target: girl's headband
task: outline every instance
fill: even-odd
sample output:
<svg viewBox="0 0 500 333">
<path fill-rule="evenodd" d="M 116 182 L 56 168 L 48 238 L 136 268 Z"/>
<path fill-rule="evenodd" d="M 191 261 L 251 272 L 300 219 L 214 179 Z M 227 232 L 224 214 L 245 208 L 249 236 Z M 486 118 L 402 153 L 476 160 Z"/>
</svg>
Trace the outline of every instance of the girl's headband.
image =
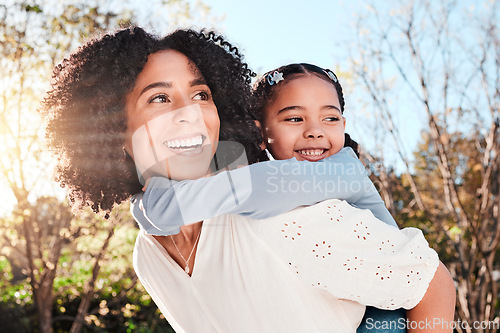
<svg viewBox="0 0 500 333">
<path fill-rule="evenodd" d="M 271 74 L 268 74 L 267 76 L 267 80 L 268 84 L 272 86 L 273 85 L 278 83 L 283 80 L 284 80 L 283 75 L 283 74 L 277 71 L 275 71 Z"/>
<path fill-rule="evenodd" d="M 276 71 L 273 72 L 266 75 L 266 79 L 268 84 L 271 86 L 280 82 L 284 80 L 283 75 L 283 73 Z M 329 69 L 322 69 L 322 70 L 334 83 L 338 83 L 338 79 L 336 75 Z"/>
<path fill-rule="evenodd" d="M 336 75 L 329 69 L 323 69 L 323 70 L 326 74 L 333 82 L 338 83 L 338 79 Z"/>
</svg>

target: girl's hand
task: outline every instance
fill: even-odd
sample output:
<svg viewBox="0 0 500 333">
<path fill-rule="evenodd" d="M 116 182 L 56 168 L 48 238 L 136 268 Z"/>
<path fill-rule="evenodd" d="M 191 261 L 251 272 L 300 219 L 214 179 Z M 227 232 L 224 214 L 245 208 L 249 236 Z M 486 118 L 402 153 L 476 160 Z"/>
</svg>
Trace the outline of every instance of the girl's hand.
<svg viewBox="0 0 500 333">
<path fill-rule="evenodd" d="M 142 191 L 145 192 L 149 183 L 151 179 L 152 178 L 148 178 L 145 183 L 146 184 L 142 187 Z"/>
</svg>

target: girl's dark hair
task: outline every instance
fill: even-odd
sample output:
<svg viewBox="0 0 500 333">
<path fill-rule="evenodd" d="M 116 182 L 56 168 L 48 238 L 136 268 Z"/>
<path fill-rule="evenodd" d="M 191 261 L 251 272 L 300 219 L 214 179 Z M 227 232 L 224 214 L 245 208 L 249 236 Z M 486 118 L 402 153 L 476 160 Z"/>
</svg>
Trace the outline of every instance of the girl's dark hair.
<svg viewBox="0 0 500 333">
<path fill-rule="evenodd" d="M 341 112 L 344 113 L 345 104 L 342 87 L 336 75 L 331 70 L 322 68 L 308 63 L 296 63 L 283 66 L 268 72 L 261 76 L 256 82 L 253 87 L 251 111 L 254 118 L 263 122 L 264 109 L 272 102 L 285 84 L 294 79 L 307 75 L 314 75 L 332 84 L 335 88 L 337 92 L 339 100 Z M 345 140 L 344 147 L 351 147 L 359 158 L 359 144 L 350 138 L 349 134 L 345 133 Z M 283 81 L 275 82 L 273 78 L 275 72 L 282 75 Z"/>
<path fill-rule="evenodd" d="M 68 196 L 73 207 L 77 209 L 89 206 L 96 212 L 102 211 L 109 213 L 113 207 L 142 190 L 133 161 L 124 151 L 126 124 L 125 98 L 133 88 L 136 80 L 146 63 L 149 55 L 161 50 L 174 49 L 186 55 L 199 70 L 210 88 L 221 121 L 220 140 L 235 141 L 244 145 L 250 164 L 266 157 L 259 147 L 262 137 L 249 112 L 251 78 L 254 74 L 243 61 L 239 51 L 222 37 L 211 31 L 178 30 L 162 38 L 158 38 L 138 27 L 131 27 L 93 40 L 81 47 L 54 69 L 52 86 L 42 103 L 40 110 L 46 121 L 46 135 L 49 147 L 57 158 L 56 180 L 68 189 Z"/>
</svg>

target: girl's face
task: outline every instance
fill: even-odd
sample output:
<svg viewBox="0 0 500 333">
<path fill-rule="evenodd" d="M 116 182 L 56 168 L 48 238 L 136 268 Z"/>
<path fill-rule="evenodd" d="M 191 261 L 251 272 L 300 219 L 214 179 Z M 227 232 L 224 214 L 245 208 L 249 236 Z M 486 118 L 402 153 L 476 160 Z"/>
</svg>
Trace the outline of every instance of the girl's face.
<svg viewBox="0 0 500 333">
<path fill-rule="evenodd" d="M 334 85 L 314 75 L 307 74 L 297 78 L 282 82 L 283 86 L 279 88 L 276 98 L 264 108 L 263 129 L 264 140 L 273 157 L 280 160 L 294 157 L 299 160 L 317 161 L 332 155 L 340 151 L 344 145 L 345 119 L 342 115 L 337 92 Z"/>
<path fill-rule="evenodd" d="M 127 130 L 125 150 L 133 157 L 140 176 L 145 179 L 156 175 L 178 180 L 199 178 L 209 173 L 210 163 L 218 143 L 220 123 L 216 107 L 213 101 L 210 89 L 196 67 L 182 53 L 172 50 L 163 50 L 150 55 L 142 71 L 137 78 L 135 86 L 126 99 Z"/>
</svg>

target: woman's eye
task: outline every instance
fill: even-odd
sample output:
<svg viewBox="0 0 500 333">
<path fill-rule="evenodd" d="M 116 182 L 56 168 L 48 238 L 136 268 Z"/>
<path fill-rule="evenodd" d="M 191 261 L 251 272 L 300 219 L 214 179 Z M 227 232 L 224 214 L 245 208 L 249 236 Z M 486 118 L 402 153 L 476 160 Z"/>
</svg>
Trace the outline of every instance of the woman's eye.
<svg viewBox="0 0 500 333">
<path fill-rule="evenodd" d="M 169 100 L 168 96 L 164 94 L 160 94 L 155 96 L 149 100 L 149 103 L 165 103 L 169 102 Z"/>
<path fill-rule="evenodd" d="M 192 98 L 195 100 L 206 101 L 210 100 L 211 96 L 209 92 L 203 91 L 199 92 Z"/>
<path fill-rule="evenodd" d="M 288 117 L 290 118 L 286 118 L 285 121 L 290 122 L 301 122 L 302 120 L 302 118 L 300 117 Z"/>
</svg>

